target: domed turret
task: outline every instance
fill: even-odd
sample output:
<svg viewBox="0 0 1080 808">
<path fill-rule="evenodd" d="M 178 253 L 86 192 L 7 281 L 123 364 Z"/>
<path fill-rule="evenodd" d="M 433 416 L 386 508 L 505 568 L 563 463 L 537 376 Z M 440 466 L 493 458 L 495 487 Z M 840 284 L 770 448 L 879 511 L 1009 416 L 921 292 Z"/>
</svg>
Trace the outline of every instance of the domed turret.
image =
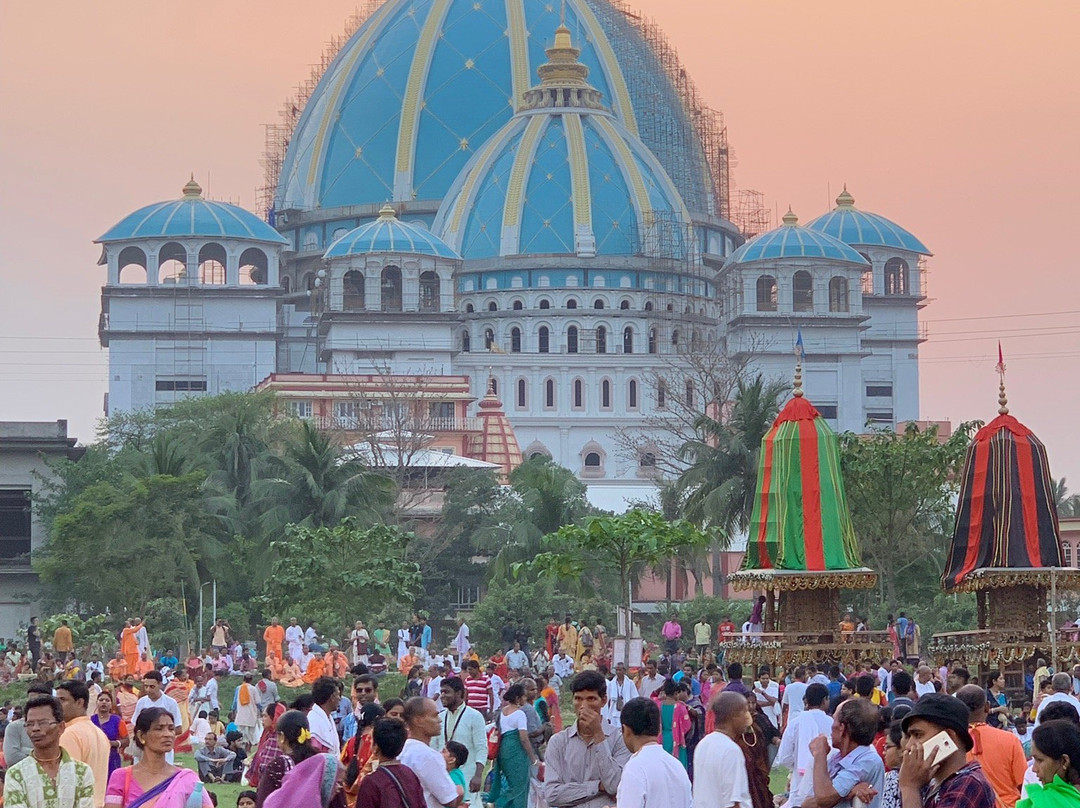
<svg viewBox="0 0 1080 808">
<path fill-rule="evenodd" d="M 798 217 L 790 208 L 783 218 L 781 227 L 762 234 L 743 245 L 732 254 L 724 264 L 724 268 L 760 261 L 770 261 L 787 258 L 814 258 L 867 266 L 867 261 L 859 253 L 845 243 L 826 234 L 798 225 Z"/>
<path fill-rule="evenodd" d="M 335 240 L 327 250 L 324 256 L 327 260 L 374 253 L 400 253 L 432 256 L 454 260 L 460 260 L 459 256 L 438 237 L 418 226 L 399 220 L 393 207 L 387 203 L 381 210 L 378 218 L 354 229 Z"/>
<path fill-rule="evenodd" d="M 923 255 L 931 254 L 925 245 L 910 232 L 882 216 L 857 209 L 854 198 L 845 187 L 836 200 L 836 209 L 816 218 L 806 225 L 808 229 L 823 233 L 854 247 L 889 247 Z"/>
<path fill-rule="evenodd" d="M 585 82 L 589 72 L 580 64 L 568 30 L 560 27 L 555 45 L 547 50 L 550 61 L 538 70 L 542 83 L 525 93 L 521 111 L 490 140 L 456 180 L 437 216 L 434 229 L 467 260 L 525 254 L 574 255 L 584 259 L 602 255 L 632 255 L 644 253 L 652 239 L 684 239 L 680 224 L 691 219 L 675 186 L 648 149 L 604 107 L 602 94 Z"/>
</svg>

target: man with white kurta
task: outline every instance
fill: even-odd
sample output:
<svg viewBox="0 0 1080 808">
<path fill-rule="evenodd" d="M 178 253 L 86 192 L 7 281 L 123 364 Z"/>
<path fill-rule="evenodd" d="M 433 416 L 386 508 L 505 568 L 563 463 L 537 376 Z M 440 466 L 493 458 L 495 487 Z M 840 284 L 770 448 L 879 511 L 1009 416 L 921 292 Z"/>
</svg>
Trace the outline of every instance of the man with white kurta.
<svg viewBox="0 0 1080 808">
<path fill-rule="evenodd" d="M 288 645 L 289 653 L 290 657 L 296 662 L 301 655 L 304 642 L 304 630 L 299 626 L 296 618 L 291 618 L 290 623 L 285 632 L 285 638 Z"/>
<path fill-rule="evenodd" d="M 810 749 L 810 742 L 815 738 L 822 735 L 830 737 L 833 719 L 824 712 L 829 702 L 828 688 L 820 684 L 813 684 L 806 687 L 803 699 L 805 709 L 791 718 L 784 733 L 774 764 L 778 767 L 782 766 L 790 771 L 789 799 L 786 805 L 797 808 L 814 793 L 813 776 L 814 759 Z"/>
<path fill-rule="evenodd" d="M 457 633 L 453 641 L 452 645 L 458 658 L 458 662 L 459 668 L 463 663 L 464 656 L 469 652 L 471 647 L 470 634 L 470 630 L 463 617 L 459 617 L 457 621 L 458 625 Z"/>
<path fill-rule="evenodd" d="M 486 723 L 482 713 L 466 705 L 466 690 L 461 677 L 443 679 L 440 687 L 441 701 L 445 708 L 440 717 L 441 732 L 430 744 L 440 752 L 449 741 L 456 741 L 463 744 L 468 750 L 468 758 L 464 772 L 468 778 L 465 802 L 477 808 L 481 807 L 482 775 L 487 762 Z"/>
<path fill-rule="evenodd" d="M 243 681 L 235 690 L 233 709 L 235 713 L 235 722 L 243 735 L 245 741 L 253 746 L 258 743 L 261 728 L 259 698 L 260 694 L 257 688 L 253 685 L 253 675 L 250 671 L 244 674 Z"/>
<path fill-rule="evenodd" d="M 615 675 L 607 684 L 607 700 L 603 709 L 604 720 L 613 728 L 621 728 L 620 717 L 623 708 L 628 701 L 639 696 L 637 688 L 633 681 L 626 674 L 626 667 L 624 663 L 620 662 L 616 664 Z"/>
</svg>

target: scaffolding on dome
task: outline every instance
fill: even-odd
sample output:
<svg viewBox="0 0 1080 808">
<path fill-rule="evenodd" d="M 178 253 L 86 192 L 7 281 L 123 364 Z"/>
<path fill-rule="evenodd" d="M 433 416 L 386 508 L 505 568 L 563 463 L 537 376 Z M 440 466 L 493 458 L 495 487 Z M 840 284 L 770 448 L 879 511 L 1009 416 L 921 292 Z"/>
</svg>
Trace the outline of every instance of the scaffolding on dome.
<svg viewBox="0 0 1080 808">
<path fill-rule="evenodd" d="M 264 124 L 264 152 L 260 162 L 263 169 L 263 184 L 256 190 L 256 211 L 272 225 L 274 202 L 279 179 L 290 140 L 306 104 L 324 74 L 345 44 L 382 4 L 385 0 L 360 0 L 355 12 L 347 18 L 343 33 L 332 37 L 326 42 L 318 63 L 311 65 L 308 77 L 298 84 L 294 95 L 286 99 L 279 111 L 279 123 Z"/>
<path fill-rule="evenodd" d="M 634 12 L 625 0 L 592 0 L 589 4 L 598 17 L 613 13 L 618 15 L 635 30 L 645 42 L 675 89 L 701 146 L 700 154 L 673 148 L 667 150 L 668 158 L 682 162 L 681 171 L 684 177 L 704 176 L 709 178 L 712 205 L 708 213 L 730 219 L 730 170 L 727 131 L 722 113 L 708 106 L 679 57 L 676 49 L 655 21 Z M 639 132 L 646 143 L 675 145 L 682 142 L 681 122 L 670 116 L 644 115 L 638 121 Z M 640 53 L 633 49 L 620 47 L 618 39 L 614 38 L 611 44 L 627 77 L 644 77 L 650 75 L 649 66 L 640 64 Z M 673 177 L 678 185 L 683 178 Z"/>
<path fill-rule="evenodd" d="M 738 189 L 735 193 L 730 219 L 738 228 L 744 237 L 748 240 L 771 229 L 772 215 L 766 204 L 763 192 L 749 189 Z"/>
</svg>

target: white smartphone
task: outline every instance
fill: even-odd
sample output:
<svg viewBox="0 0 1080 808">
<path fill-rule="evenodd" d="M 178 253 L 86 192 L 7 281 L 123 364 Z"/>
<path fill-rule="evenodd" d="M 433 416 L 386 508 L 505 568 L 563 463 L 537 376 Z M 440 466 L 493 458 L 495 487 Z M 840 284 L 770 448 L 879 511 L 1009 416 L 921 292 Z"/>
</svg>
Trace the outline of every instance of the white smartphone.
<svg viewBox="0 0 1080 808">
<path fill-rule="evenodd" d="M 939 764 L 958 750 L 957 746 L 947 732 L 943 731 L 937 734 L 923 743 L 923 751 L 924 759 L 929 762 L 932 766 Z"/>
</svg>

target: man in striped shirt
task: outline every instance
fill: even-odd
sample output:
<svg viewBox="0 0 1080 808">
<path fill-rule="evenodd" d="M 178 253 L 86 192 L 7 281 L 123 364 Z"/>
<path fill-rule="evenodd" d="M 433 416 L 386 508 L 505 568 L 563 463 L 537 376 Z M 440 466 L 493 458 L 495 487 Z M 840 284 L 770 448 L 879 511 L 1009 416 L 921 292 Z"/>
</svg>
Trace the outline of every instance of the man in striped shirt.
<svg viewBox="0 0 1080 808">
<path fill-rule="evenodd" d="M 478 662 L 470 659 L 466 665 L 467 675 L 464 681 L 466 692 L 466 705 L 480 712 L 486 718 L 493 709 L 493 701 L 491 681 L 488 677 L 482 674 Z"/>
</svg>

